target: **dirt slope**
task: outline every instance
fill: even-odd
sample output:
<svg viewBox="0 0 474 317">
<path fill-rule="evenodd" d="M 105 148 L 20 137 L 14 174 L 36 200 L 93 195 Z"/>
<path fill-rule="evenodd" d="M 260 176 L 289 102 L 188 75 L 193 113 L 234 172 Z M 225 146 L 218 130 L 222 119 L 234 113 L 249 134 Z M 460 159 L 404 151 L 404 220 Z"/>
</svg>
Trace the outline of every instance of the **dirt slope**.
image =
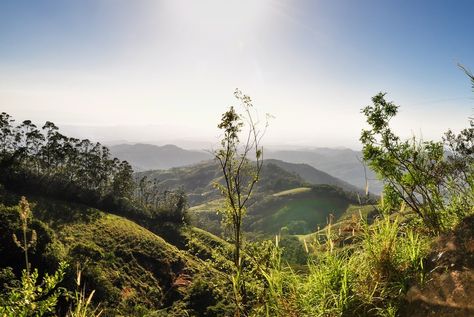
<svg viewBox="0 0 474 317">
<path fill-rule="evenodd" d="M 412 286 L 407 295 L 407 302 L 406 311 L 403 312 L 403 316 L 408 316 L 419 317 L 423 316 L 452 317 L 474 316 L 474 215 L 463 220 L 452 233 L 440 237 L 436 242 L 429 260 L 426 264 L 429 271 L 425 285 L 422 286 L 418 285 Z"/>
</svg>

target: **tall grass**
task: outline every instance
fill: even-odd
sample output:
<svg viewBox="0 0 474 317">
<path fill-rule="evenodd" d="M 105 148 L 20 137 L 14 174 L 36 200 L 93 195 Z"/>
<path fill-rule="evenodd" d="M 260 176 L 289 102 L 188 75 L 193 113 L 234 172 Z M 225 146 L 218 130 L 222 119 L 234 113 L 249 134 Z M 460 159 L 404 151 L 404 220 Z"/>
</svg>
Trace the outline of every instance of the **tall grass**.
<svg viewBox="0 0 474 317">
<path fill-rule="evenodd" d="M 98 317 L 102 315 L 102 311 L 97 308 L 99 307 L 93 308 L 91 302 L 95 292 L 94 289 L 87 297 L 84 285 L 81 289 L 81 278 L 82 272 L 78 267 L 76 278 L 76 284 L 77 288 L 74 294 L 73 298 L 74 302 L 74 306 L 70 308 L 69 313 L 68 311 L 67 317 Z"/>
<path fill-rule="evenodd" d="M 361 230 L 358 243 L 350 247 L 342 248 L 335 247 L 335 236 L 329 225 L 323 244 L 319 245 L 307 264 L 308 270 L 305 274 L 297 273 L 281 260 L 281 250 L 275 245 L 271 265 L 262 273 L 268 286 L 264 306 L 254 310 L 254 316 L 396 316 L 400 305 L 410 283 L 423 280 L 423 258 L 426 254 L 427 246 L 427 239 L 402 224 L 398 219 L 387 216 L 378 220 L 371 226 L 361 221 Z"/>
<path fill-rule="evenodd" d="M 352 263 L 351 258 L 342 253 L 338 254 L 326 251 L 321 254 L 314 260 L 308 263 L 309 273 L 306 277 L 302 279 L 303 282 L 300 291 L 299 304 L 307 316 L 342 316 L 345 312 L 349 310 L 354 303 L 355 298 L 353 293 L 354 269 Z"/>
</svg>

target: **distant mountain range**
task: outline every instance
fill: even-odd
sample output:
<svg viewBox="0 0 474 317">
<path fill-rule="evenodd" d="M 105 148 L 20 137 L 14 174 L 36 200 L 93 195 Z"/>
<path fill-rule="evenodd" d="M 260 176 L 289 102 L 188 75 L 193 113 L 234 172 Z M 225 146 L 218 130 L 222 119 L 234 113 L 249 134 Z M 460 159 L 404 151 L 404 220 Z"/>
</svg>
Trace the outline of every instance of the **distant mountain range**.
<svg viewBox="0 0 474 317">
<path fill-rule="evenodd" d="M 243 227 L 247 231 L 269 234 L 277 233 L 281 228 L 287 226 L 289 231 L 296 234 L 308 233 L 316 230 L 317 226 L 325 224 L 329 213 L 338 218 L 352 204 L 357 204 L 357 196 L 353 192 L 362 192 L 362 190 L 328 174 L 318 170 L 306 164 L 295 164 L 272 159 L 264 162 L 260 179 L 248 207 L 248 216 Z M 193 225 L 216 234 L 222 234 L 221 216 L 215 212 L 222 206 L 222 196 L 214 186 L 216 182 L 223 182 L 219 165 L 215 161 L 209 160 L 193 165 L 163 170 L 154 170 L 135 173 L 138 178 L 145 176 L 149 179 L 155 181 L 162 190 L 180 188 L 186 192 L 190 206 L 190 220 Z"/>
<path fill-rule="evenodd" d="M 365 188 L 366 178 L 363 166 L 361 162 L 362 152 L 344 148 L 313 148 L 315 149 L 303 150 L 267 151 L 264 154 L 267 159 L 276 159 L 292 163 L 300 163 L 307 164 L 321 171 L 338 178 L 359 188 Z M 374 172 L 367 167 L 366 170 L 369 187 L 369 191 L 375 194 L 380 194 L 383 188 L 382 182 L 378 180 Z"/>
<path fill-rule="evenodd" d="M 315 168 L 307 164 L 301 163 L 291 163 L 279 160 L 273 159 L 268 159 L 264 162 L 268 164 L 273 164 L 281 168 L 286 171 L 297 175 L 303 179 L 307 183 L 315 185 L 322 185 L 324 184 L 337 186 L 346 191 L 353 192 L 360 192 L 363 190 L 359 187 L 357 187 L 347 182 Z"/>
<path fill-rule="evenodd" d="M 362 155 L 359 151 L 342 148 L 316 148 L 305 150 L 264 151 L 265 158 L 287 171 L 296 174 L 309 184 L 326 184 L 335 185 L 347 190 L 352 191 L 365 188 L 365 179 L 364 168 L 359 159 Z M 130 163 L 136 171 L 161 170 L 196 164 L 212 159 L 211 154 L 204 151 L 186 150 L 174 145 L 159 146 L 147 144 L 122 144 L 110 146 L 111 154 Z M 369 183 L 369 191 L 375 194 L 379 194 L 383 187 L 381 182 L 377 180 L 375 174 L 367 168 L 366 170 Z M 294 163 L 293 165 L 287 163 Z"/>
<path fill-rule="evenodd" d="M 135 173 L 139 178 L 145 176 L 155 181 L 163 189 L 171 189 L 180 188 L 184 189 L 187 194 L 191 206 L 217 199 L 221 196 L 214 187 L 214 183 L 222 180 L 221 172 L 218 164 L 211 160 L 208 160 L 197 164 L 181 167 L 162 170 L 153 170 Z M 266 196 L 277 192 L 310 185 L 327 185 L 336 186 L 348 192 L 357 192 L 361 193 L 364 191 L 348 183 L 316 169 L 306 164 L 295 164 L 272 159 L 273 160 L 265 160 L 260 180 L 257 187 L 257 193 Z"/>
<path fill-rule="evenodd" d="M 203 151 L 187 150 L 181 148 L 174 145 L 169 145 L 159 146 L 147 144 L 121 144 L 119 145 L 114 145 L 109 147 L 112 155 L 122 160 L 126 160 L 133 166 L 136 171 L 140 171 L 160 169 L 166 169 L 194 164 L 213 158 L 210 154 Z"/>
<path fill-rule="evenodd" d="M 191 206 L 204 203 L 221 197 L 220 193 L 214 187 L 214 183 L 223 181 L 220 168 L 216 162 L 209 160 L 204 162 L 188 166 L 175 168 L 164 170 L 154 170 L 135 173 L 139 178 L 146 176 L 150 179 L 156 181 L 162 190 L 181 188 L 188 194 L 189 202 Z M 258 186 L 256 188 L 256 194 L 270 194 L 281 191 L 303 186 L 306 184 L 305 180 L 296 174 L 285 170 L 277 165 L 269 163 L 270 164 L 264 164 Z"/>
</svg>

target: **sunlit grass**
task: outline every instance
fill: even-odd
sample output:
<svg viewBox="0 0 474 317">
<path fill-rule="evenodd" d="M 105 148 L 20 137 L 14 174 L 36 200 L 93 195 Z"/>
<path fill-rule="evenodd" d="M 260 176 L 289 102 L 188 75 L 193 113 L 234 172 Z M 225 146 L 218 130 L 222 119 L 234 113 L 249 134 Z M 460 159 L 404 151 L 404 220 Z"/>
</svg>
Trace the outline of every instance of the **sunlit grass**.
<svg viewBox="0 0 474 317">
<path fill-rule="evenodd" d="M 284 196 L 288 196 L 297 194 L 304 193 L 311 191 L 311 188 L 307 187 L 298 187 L 300 188 L 296 188 L 288 190 L 283 191 L 273 194 L 273 196 L 277 197 Z"/>
</svg>

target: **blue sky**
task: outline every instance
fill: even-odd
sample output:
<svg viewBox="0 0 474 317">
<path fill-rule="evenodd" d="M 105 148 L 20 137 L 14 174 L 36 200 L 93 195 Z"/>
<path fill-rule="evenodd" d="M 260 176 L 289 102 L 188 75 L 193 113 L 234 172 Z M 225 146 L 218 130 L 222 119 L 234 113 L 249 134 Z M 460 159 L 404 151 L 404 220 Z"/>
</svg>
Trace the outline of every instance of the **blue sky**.
<svg viewBox="0 0 474 317">
<path fill-rule="evenodd" d="M 117 0 L 37 1 L 0 1 L 0 110 L 8 112 L 20 120 L 31 119 L 40 123 L 49 119 L 65 126 L 80 126 L 79 131 L 87 136 L 92 127 L 107 127 L 116 138 L 138 141 L 168 140 L 181 138 L 211 140 L 217 136 L 216 125 L 222 112 L 233 102 L 232 93 L 237 86 L 251 96 L 260 112 L 274 114 L 267 136 L 269 144 L 358 147 L 358 138 L 364 122 L 359 110 L 379 91 L 387 91 L 389 98 L 401 106 L 400 115 L 394 123 L 402 135 L 421 134 L 425 138 L 437 138 L 448 128 L 459 129 L 467 125 L 467 117 L 473 114 L 474 98 L 469 81 L 456 65 L 460 63 L 474 70 L 473 1 L 377 1 L 373 0 L 317 1 L 265 0 L 195 1 L 127 1 Z"/>
</svg>

